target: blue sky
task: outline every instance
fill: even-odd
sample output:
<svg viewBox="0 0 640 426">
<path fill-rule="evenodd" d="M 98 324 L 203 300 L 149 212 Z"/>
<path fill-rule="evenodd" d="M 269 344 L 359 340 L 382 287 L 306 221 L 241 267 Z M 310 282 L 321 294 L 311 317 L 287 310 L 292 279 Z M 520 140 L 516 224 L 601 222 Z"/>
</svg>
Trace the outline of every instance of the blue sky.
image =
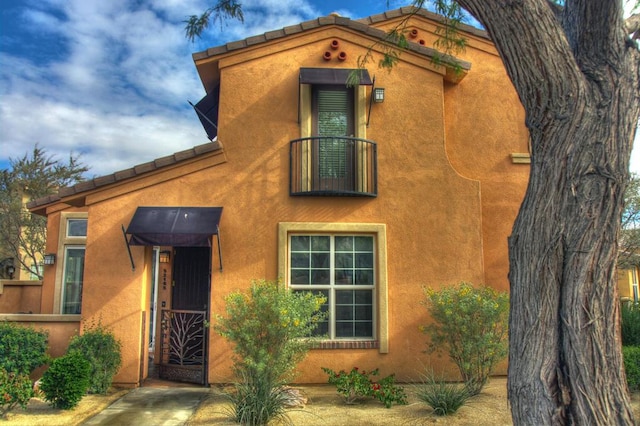
<svg viewBox="0 0 640 426">
<path fill-rule="evenodd" d="M 209 30 L 202 40 L 192 43 L 185 40 L 183 20 L 189 15 L 200 13 L 215 2 L 203 0 L 6 0 L 0 2 L 0 169 L 8 167 L 8 159 L 20 157 L 31 151 L 36 143 L 58 159 L 65 160 L 71 152 L 90 168 L 90 176 L 104 175 L 207 142 L 207 138 L 188 101 L 196 102 L 205 94 L 190 56 L 194 52 L 335 12 L 350 18 L 361 18 L 405 5 L 411 1 L 362 0 L 354 1 L 291 0 L 242 0 L 246 23 L 230 21 Z M 635 160 L 633 168 L 640 170 L 640 159 Z"/>
</svg>

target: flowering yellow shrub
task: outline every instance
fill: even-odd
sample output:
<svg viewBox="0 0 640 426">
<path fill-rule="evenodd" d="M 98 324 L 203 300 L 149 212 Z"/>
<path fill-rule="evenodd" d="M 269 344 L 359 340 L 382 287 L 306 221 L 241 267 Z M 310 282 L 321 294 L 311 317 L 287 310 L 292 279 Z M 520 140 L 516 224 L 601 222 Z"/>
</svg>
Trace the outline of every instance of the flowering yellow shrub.
<svg viewBox="0 0 640 426">
<path fill-rule="evenodd" d="M 434 322 L 420 327 L 421 331 L 430 336 L 428 348 L 429 353 L 446 351 L 461 373 L 462 378 L 474 395 L 480 392 L 496 364 L 507 356 L 508 344 L 507 340 L 508 328 L 509 299 L 507 292 L 500 292 L 485 286 L 474 287 L 472 284 L 463 282 L 458 285 L 437 290 L 425 287 L 424 292 L 426 297 L 425 304 Z"/>
</svg>

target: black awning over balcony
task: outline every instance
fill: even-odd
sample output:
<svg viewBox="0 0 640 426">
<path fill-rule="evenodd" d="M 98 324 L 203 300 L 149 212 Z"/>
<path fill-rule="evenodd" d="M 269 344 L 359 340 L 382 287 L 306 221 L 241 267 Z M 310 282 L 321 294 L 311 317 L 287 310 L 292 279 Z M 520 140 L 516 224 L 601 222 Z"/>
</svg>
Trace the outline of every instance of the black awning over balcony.
<svg viewBox="0 0 640 426">
<path fill-rule="evenodd" d="M 290 196 L 358 196 L 377 197 L 377 148 L 374 142 L 367 140 L 350 137 L 310 137 L 290 141 Z"/>
<path fill-rule="evenodd" d="M 359 78 L 359 85 L 373 85 L 370 75 L 366 69 L 325 68 L 300 68 L 300 84 L 312 84 L 335 85 L 346 85 L 349 77 L 352 72 L 356 72 Z"/>
</svg>

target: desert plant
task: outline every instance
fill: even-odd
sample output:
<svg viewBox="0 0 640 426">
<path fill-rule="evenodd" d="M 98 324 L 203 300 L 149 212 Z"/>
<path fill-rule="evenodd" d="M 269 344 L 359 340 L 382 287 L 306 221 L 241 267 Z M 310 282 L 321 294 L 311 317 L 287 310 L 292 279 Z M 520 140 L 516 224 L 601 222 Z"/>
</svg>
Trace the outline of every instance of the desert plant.
<svg viewBox="0 0 640 426">
<path fill-rule="evenodd" d="M 622 349 L 626 378 L 628 386 L 631 391 L 640 391 L 640 346 L 623 346 Z"/>
<path fill-rule="evenodd" d="M 384 404 L 386 408 L 390 408 L 394 403 L 403 405 L 407 403 L 407 399 L 406 394 L 403 388 L 394 384 L 394 374 L 390 375 L 376 382 L 372 377 L 380 374 L 378 369 L 366 371 L 354 366 L 349 373 L 341 370 L 337 373 L 330 369 L 322 367 L 322 369 L 329 377 L 328 382 L 336 386 L 338 394 L 341 395 L 347 404 L 352 404 L 356 403 L 358 399 L 369 397 L 377 399 Z"/>
<path fill-rule="evenodd" d="M 636 303 L 623 303 L 621 307 L 621 330 L 622 346 L 640 346 L 640 305 Z"/>
<path fill-rule="evenodd" d="M 29 400 L 33 395 L 33 385 L 28 375 L 14 372 L 9 372 L 0 366 L 0 419 L 6 418 L 6 415 L 18 405 L 25 410 Z"/>
<path fill-rule="evenodd" d="M 235 393 L 227 394 L 232 404 L 232 417 L 238 423 L 243 425 L 254 426 L 265 425 L 274 420 L 278 420 L 281 423 L 287 423 L 286 406 L 288 395 L 285 389 L 284 383 L 276 382 L 271 382 L 269 378 L 248 377 L 243 377 L 234 385 Z"/>
<path fill-rule="evenodd" d="M 423 375 L 423 382 L 417 386 L 416 393 L 417 397 L 433 409 L 435 414 L 439 416 L 446 416 L 454 413 L 465 404 L 473 395 L 472 390 L 465 384 L 446 381 L 443 377 L 437 379 L 432 371 Z"/>
<path fill-rule="evenodd" d="M 107 392 L 112 383 L 113 378 L 121 364 L 121 344 L 115 337 L 113 333 L 102 325 L 100 321 L 99 322 L 88 325 L 80 336 L 75 336 L 71 339 L 67 352 L 77 351 L 81 353 L 91 366 L 90 383 L 88 391 L 91 393 L 104 394 Z"/>
<path fill-rule="evenodd" d="M 243 424 L 253 425 L 264 424 L 282 412 L 283 402 L 279 392 L 282 386 L 293 377 L 293 372 L 297 363 L 303 359 L 314 341 L 310 336 L 318 323 L 323 320 L 325 315 L 319 310 L 326 299 L 321 295 L 315 295 L 309 292 L 292 292 L 279 282 L 261 280 L 252 282 L 248 293 L 235 292 L 226 297 L 226 317 L 219 317 L 214 329 L 234 344 L 234 371 L 239 381 L 236 385 L 236 392 L 229 396 L 232 400 L 236 419 Z M 280 410 L 275 406 L 280 404 Z"/>
<path fill-rule="evenodd" d="M 21 326 L 11 322 L 4 321 L 0 321 L 0 368 L 4 368 L 8 372 L 23 374 L 28 375 L 36 368 L 44 364 L 49 360 L 46 353 L 48 345 L 48 333 L 45 331 L 40 331 L 36 330 L 32 327 Z"/>
<path fill-rule="evenodd" d="M 51 404 L 54 408 L 67 409 L 72 409 L 77 405 L 85 394 L 89 386 L 89 379 L 91 368 L 89 361 L 86 360 L 81 353 L 74 351 L 53 360 L 48 370 L 45 371 L 41 380 L 40 387 L 45 396 L 45 400 Z"/>
<path fill-rule="evenodd" d="M 473 394 L 479 393 L 489 377 L 495 365 L 507 355 L 507 343 L 509 303 L 508 293 L 500 292 L 485 286 L 476 287 L 464 282 L 456 286 L 443 288 L 437 291 L 431 288 L 425 288 L 426 299 L 425 304 L 434 322 L 420 328 L 430 336 L 429 352 L 440 352 L 446 349 L 451 360 L 456 364 L 465 383 Z"/>
</svg>

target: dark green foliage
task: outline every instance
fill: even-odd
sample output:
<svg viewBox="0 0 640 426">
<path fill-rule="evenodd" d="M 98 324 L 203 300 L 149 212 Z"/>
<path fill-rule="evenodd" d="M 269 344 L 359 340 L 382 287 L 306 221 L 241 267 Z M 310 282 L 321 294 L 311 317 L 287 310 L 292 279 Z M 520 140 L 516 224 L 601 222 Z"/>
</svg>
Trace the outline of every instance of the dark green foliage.
<svg viewBox="0 0 640 426">
<path fill-rule="evenodd" d="M 41 381 L 40 388 L 44 394 L 46 401 L 55 408 L 64 409 L 71 409 L 75 407 L 86 393 L 89 386 L 91 367 L 89 362 L 78 352 L 70 352 L 62 357 L 54 359 L 49 368 L 44 374 Z"/>
<path fill-rule="evenodd" d="M 121 344 L 115 337 L 112 332 L 107 329 L 100 322 L 97 324 L 92 324 L 85 329 L 82 335 L 73 337 L 69 345 L 67 352 L 79 352 L 91 364 L 91 373 L 89 389 L 89 393 L 94 393 L 105 394 L 108 390 L 112 383 L 113 378 L 121 364 Z"/>
<path fill-rule="evenodd" d="M 45 331 L 38 331 L 31 327 L 27 327 L 4 321 L 0 321 L 0 368 L 4 368 L 8 372 L 23 374 L 28 375 L 36 368 L 46 363 L 48 359 L 46 353 L 48 345 L 48 333 Z"/>
<path fill-rule="evenodd" d="M 424 382 L 418 386 L 416 394 L 419 399 L 431 407 L 436 415 L 441 416 L 449 415 L 454 413 L 465 404 L 473 395 L 473 390 L 464 384 L 448 382 L 443 379 L 436 379 L 432 373 L 424 375 Z"/>
<path fill-rule="evenodd" d="M 627 382 L 628 386 L 631 391 L 640 391 L 640 347 L 634 346 L 623 346 L 622 351 Z"/>
<path fill-rule="evenodd" d="M 631 304 L 623 303 L 621 309 L 621 328 L 622 346 L 640 346 L 640 306 L 636 304 Z"/>
<path fill-rule="evenodd" d="M 8 372 L 3 368 L 0 367 L 0 419 L 4 419 L 8 413 L 18 405 L 25 409 L 29 400 L 33 395 L 33 385 L 27 374 L 19 374 L 12 372 Z"/>
</svg>

